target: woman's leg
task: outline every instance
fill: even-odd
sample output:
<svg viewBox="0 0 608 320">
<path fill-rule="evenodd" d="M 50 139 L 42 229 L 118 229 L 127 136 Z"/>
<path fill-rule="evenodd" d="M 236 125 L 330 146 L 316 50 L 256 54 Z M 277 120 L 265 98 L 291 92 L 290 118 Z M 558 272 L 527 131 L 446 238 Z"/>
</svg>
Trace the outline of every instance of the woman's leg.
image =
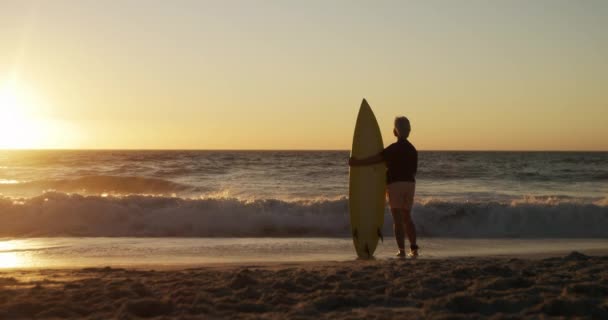
<svg viewBox="0 0 608 320">
<path fill-rule="evenodd" d="M 394 229 L 394 233 L 397 244 L 400 251 L 404 251 L 405 249 L 404 239 L 405 241 L 404 222 L 403 209 L 399 208 L 391 208 L 393 219 L 394 224 L 393 225 Z"/>
<path fill-rule="evenodd" d="M 404 229 L 410 243 L 410 248 L 412 249 L 416 249 L 417 247 L 417 238 L 415 225 L 411 217 L 411 209 L 403 209 L 403 218 L 405 228 Z"/>
</svg>

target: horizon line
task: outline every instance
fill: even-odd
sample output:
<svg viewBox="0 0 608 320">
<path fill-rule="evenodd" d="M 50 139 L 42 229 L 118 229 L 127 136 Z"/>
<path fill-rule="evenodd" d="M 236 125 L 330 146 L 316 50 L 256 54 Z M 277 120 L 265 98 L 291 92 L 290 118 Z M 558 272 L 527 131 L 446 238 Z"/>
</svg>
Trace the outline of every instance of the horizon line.
<svg viewBox="0 0 608 320">
<path fill-rule="evenodd" d="M 220 149 L 209 149 L 187 148 L 185 149 L 171 148 L 90 148 L 0 148 L 0 152 L 5 151 L 243 151 L 258 152 L 271 151 L 300 152 L 319 152 L 323 151 L 332 152 L 343 152 L 352 151 L 349 149 Z M 590 152 L 594 152 L 598 153 L 603 152 L 608 152 L 608 150 L 586 150 L 566 149 L 564 150 L 552 149 L 483 149 L 418 149 L 419 152 Z"/>
</svg>

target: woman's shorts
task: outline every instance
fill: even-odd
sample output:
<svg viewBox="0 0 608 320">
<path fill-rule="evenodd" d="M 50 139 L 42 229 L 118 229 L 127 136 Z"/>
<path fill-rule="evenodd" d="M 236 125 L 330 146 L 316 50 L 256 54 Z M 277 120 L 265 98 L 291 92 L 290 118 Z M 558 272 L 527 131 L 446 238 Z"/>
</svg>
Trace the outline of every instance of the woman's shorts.
<svg viewBox="0 0 608 320">
<path fill-rule="evenodd" d="M 413 205 L 414 200 L 415 188 L 415 182 L 398 181 L 392 183 L 387 186 L 387 194 L 389 202 L 391 209 L 404 209 L 411 210 Z"/>
</svg>

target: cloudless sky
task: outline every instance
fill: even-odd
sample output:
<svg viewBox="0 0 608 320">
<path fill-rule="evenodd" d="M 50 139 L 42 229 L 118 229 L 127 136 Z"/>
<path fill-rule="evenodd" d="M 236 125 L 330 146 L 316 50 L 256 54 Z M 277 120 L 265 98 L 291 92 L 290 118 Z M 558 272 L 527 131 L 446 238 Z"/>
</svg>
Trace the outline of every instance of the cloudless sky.
<svg viewBox="0 0 608 320">
<path fill-rule="evenodd" d="M 421 150 L 608 150 L 608 1 L 226 1 L 123 1 L 56 0 L 52 1 L 0 0 L 0 83 L 11 83 L 29 103 L 11 104 L 24 109 L 16 132 L 28 130 L 29 140 L 0 130 L 0 145 L 31 148 L 230 149 L 349 149 L 359 104 L 365 96 L 376 113 L 386 144 L 392 141 L 392 119 L 397 115 L 408 115 L 413 125 L 411 140 Z"/>
</svg>

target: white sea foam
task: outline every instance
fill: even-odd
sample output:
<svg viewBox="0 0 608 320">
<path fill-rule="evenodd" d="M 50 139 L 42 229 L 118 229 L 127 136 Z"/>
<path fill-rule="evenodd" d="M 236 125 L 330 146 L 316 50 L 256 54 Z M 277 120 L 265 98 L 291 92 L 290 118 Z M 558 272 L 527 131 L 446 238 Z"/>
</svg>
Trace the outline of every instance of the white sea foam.
<svg viewBox="0 0 608 320">
<path fill-rule="evenodd" d="M 5 197 L 0 199 L 0 237 L 63 236 L 154 236 L 199 237 L 348 236 L 350 232 L 347 199 L 303 201 L 287 201 L 274 199 L 254 200 L 243 200 L 219 198 L 189 199 L 175 197 L 135 196 L 87 196 L 54 192 L 48 192 L 38 197 L 17 199 Z M 523 199 L 509 203 L 485 202 L 476 203 L 429 200 L 417 203 L 414 208 L 414 218 L 421 235 L 441 237 L 534 237 L 581 238 L 608 237 L 608 207 L 605 199 L 589 202 L 567 199 L 547 201 L 543 197 Z M 392 220 L 387 210 L 385 214 L 384 233 L 390 236 Z"/>
</svg>

